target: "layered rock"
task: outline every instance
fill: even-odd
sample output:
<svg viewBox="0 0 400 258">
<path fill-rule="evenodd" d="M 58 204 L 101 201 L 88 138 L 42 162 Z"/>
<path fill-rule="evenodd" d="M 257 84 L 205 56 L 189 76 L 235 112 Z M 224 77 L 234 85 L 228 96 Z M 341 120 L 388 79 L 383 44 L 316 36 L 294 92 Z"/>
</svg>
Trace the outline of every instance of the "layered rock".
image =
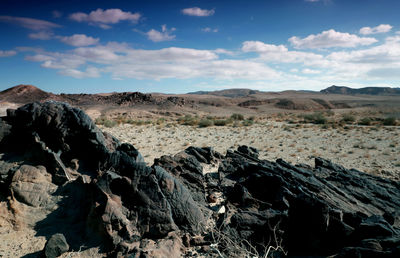
<svg viewBox="0 0 400 258">
<path fill-rule="evenodd" d="M 294 256 L 349 256 L 360 255 L 386 257 L 397 257 L 400 253 L 400 183 L 367 174 L 353 169 L 349 170 L 321 158 L 316 159 L 314 168 L 304 165 L 293 165 L 281 160 L 274 162 L 260 160 L 256 149 L 244 145 L 223 155 L 210 148 L 199 148 L 191 147 L 173 156 L 161 156 L 151 168 L 145 164 L 138 150 L 132 145 L 121 143 L 115 138 L 100 131 L 85 113 L 64 103 L 47 102 L 28 104 L 16 110 L 11 110 L 0 120 L 0 195 L 19 202 L 27 207 L 29 214 L 21 215 L 39 235 L 50 237 L 56 234 L 62 234 L 71 249 L 76 251 L 83 247 L 100 246 L 102 251 L 110 255 L 140 257 L 175 257 L 181 255 L 236 256 L 287 255 Z"/>
</svg>

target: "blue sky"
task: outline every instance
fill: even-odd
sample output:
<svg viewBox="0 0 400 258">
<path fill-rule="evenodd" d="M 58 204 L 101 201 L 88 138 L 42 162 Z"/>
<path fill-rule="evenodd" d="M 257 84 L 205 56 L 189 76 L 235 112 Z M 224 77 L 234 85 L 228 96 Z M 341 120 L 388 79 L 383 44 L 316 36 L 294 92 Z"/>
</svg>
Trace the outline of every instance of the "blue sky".
<svg viewBox="0 0 400 258">
<path fill-rule="evenodd" d="M 289 0 L 219 1 L 215 0 L 139 1 L 106 1 L 1 0 L 0 5 L 0 91 L 19 84 L 33 84 L 47 91 L 62 93 L 130 91 L 177 93 L 201 90 L 213 90 L 231 88 L 250 88 L 268 91 L 297 90 L 319 90 L 334 84 L 353 87 L 374 86 L 400 87 L 400 0 Z"/>
</svg>

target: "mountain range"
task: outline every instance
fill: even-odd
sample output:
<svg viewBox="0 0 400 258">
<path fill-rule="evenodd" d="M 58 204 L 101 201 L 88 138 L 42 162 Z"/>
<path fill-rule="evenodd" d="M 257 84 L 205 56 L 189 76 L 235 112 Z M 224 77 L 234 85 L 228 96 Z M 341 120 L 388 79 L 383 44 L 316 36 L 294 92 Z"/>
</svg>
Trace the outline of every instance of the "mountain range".
<svg viewBox="0 0 400 258">
<path fill-rule="evenodd" d="M 336 86 L 334 85 L 320 91 L 321 93 L 332 94 L 354 95 L 358 94 L 373 95 L 399 95 L 400 93 L 400 88 L 382 87 L 368 87 L 360 88 L 356 89 L 344 86 Z"/>
<path fill-rule="evenodd" d="M 87 110 L 92 108 L 101 109 L 102 113 L 117 109 L 117 114 L 140 110 L 146 113 L 158 114 L 162 112 L 171 112 L 177 114 L 212 114 L 216 116 L 226 116 L 234 112 L 249 115 L 266 115 L 272 113 L 285 112 L 289 110 L 314 111 L 336 109 L 344 109 L 366 107 L 391 107 L 400 105 L 400 88 L 392 88 L 368 87 L 359 89 L 355 89 L 343 86 L 332 86 L 320 91 L 295 91 L 269 92 L 247 89 L 229 89 L 214 91 L 201 91 L 184 94 L 170 94 L 131 92 L 92 94 L 64 94 L 66 93 L 56 94 L 44 91 L 33 85 L 18 85 L 0 92 L 0 113 L 4 113 L 5 108 L 10 107 L 10 103 L 17 106 L 35 101 L 42 102 L 50 100 L 64 102 Z"/>
</svg>

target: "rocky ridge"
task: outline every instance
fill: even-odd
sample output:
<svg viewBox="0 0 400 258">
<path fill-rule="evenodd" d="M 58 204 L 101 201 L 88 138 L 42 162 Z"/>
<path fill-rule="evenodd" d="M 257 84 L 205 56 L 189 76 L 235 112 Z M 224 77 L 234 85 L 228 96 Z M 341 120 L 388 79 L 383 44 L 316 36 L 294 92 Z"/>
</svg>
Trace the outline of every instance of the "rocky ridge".
<svg viewBox="0 0 400 258">
<path fill-rule="evenodd" d="M 382 87 L 365 87 L 356 89 L 344 86 L 339 86 L 333 85 L 329 87 L 320 91 L 321 93 L 332 94 L 339 94 L 352 95 L 357 94 L 376 95 L 399 95 L 400 93 L 400 88 Z"/>
<path fill-rule="evenodd" d="M 146 94 L 138 92 L 128 92 L 104 94 L 64 94 L 66 93 L 56 94 L 46 92 L 32 85 L 18 85 L 16 86 L 0 92 L 0 101 L 4 101 L 24 104 L 37 101 L 42 102 L 51 100 L 65 102 L 74 105 L 79 105 L 83 106 L 88 105 L 110 105 L 126 107 L 129 106 L 133 106 L 141 104 L 148 105 L 169 106 L 173 105 L 182 106 L 186 104 L 186 102 L 184 98 L 173 96 L 168 97 L 166 96 L 154 96 L 151 94 Z"/>
<path fill-rule="evenodd" d="M 120 142 L 111 135 L 101 132 L 84 112 L 66 103 L 50 102 L 28 104 L 16 110 L 8 110 L 7 116 L 0 119 L 0 201 L 8 204 L 9 216 L 4 223 L 14 227 L 29 227 L 49 240 L 43 253 L 69 249 L 76 251 L 98 245 L 107 256 L 126 257 L 167 257 L 188 256 L 235 257 L 271 255 L 275 257 L 283 256 L 388 257 L 400 257 L 400 183 L 336 165 L 322 158 L 315 158 L 315 167 L 304 165 L 293 165 L 281 160 L 274 162 L 259 159 L 257 149 L 242 145 L 236 150 L 223 155 L 210 148 L 191 147 L 173 156 L 162 156 L 150 167 L 145 164 L 139 151 L 132 145 Z M 23 212 L 16 212 L 18 206 L 23 208 Z M 60 248 L 54 247 L 55 243 L 60 243 Z"/>
</svg>

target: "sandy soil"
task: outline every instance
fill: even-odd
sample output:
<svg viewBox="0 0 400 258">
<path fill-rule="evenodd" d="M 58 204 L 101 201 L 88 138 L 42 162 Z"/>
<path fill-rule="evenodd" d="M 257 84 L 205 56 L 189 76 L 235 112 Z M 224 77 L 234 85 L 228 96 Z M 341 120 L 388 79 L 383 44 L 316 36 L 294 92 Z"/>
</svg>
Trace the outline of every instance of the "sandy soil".
<svg viewBox="0 0 400 258">
<path fill-rule="evenodd" d="M 6 102 L 0 102 L 0 117 L 2 116 L 6 116 L 7 112 L 5 111 L 8 109 L 15 109 L 19 107 L 20 105 L 18 104 Z"/>
<path fill-rule="evenodd" d="M 19 230 L 14 230 L 8 227 L 3 227 L 0 231 L 0 257 L 22 257 L 29 254 L 36 254 L 43 249 L 46 242 L 45 236 L 36 237 L 36 231 L 30 228 L 26 228 Z"/>
<path fill-rule="evenodd" d="M 180 125 L 145 125 L 139 126 L 124 124 L 111 128 L 101 128 L 116 137 L 121 141 L 133 144 L 142 154 L 150 166 L 154 159 L 164 155 L 172 155 L 190 146 L 204 147 L 211 146 L 216 150 L 224 154 L 228 148 L 236 148 L 240 145 L 249 145 L 258 149 L 262 159 L 273 160 L 281 158 L 294 164 L 303 163 L 314 166 L 314 157 L 318 156 L 328 159 L 347 168 L 353 168 L 373 174 L 385 176 L 394 179 L 400 179 L 400 127 L 352 126 L 348 129 L 341 128 L 333 129 L 323 129 L 317 125 L 293 125 L 280 122 L 269 122 L 246 127 L 233 127 L 229 126 L 200 128 Z"/>
</svg>

